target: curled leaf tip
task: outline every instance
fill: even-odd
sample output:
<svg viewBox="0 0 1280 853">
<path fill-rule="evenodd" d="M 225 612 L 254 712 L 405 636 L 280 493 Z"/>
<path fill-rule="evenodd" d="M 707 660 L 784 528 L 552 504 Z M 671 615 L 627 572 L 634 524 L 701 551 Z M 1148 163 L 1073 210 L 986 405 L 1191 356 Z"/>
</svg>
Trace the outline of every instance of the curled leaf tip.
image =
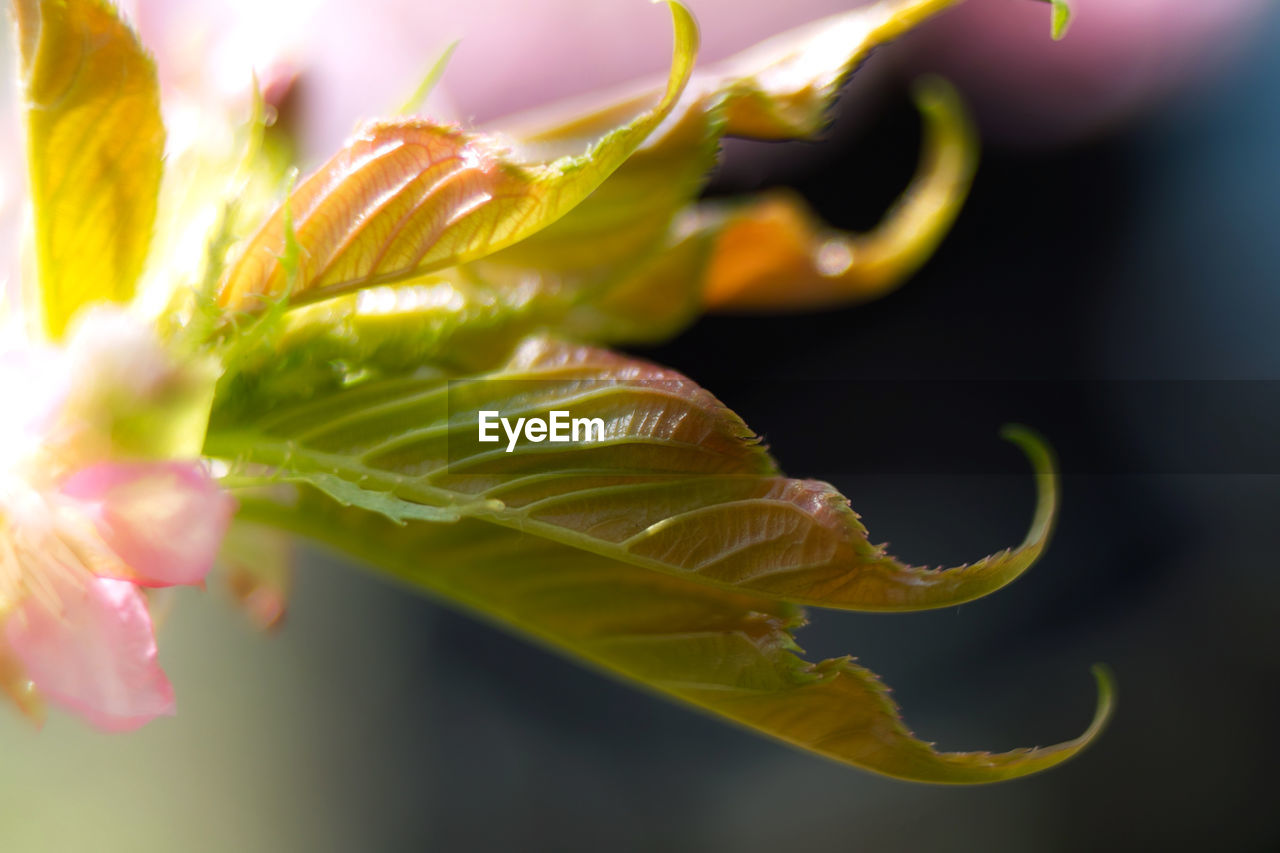
<svg viewBox="0 0 1280 853">
<path fill-rule="evenodd" d="M 924 137 L 916 177 L 877 227 L 861 235 L 840 231 L 823 224 L 799 198 L 775 192 L 748 204 L 708 207 L 701 227 L 716 240 L 701 299 L 710 310 L 736 312 L 810 310 L 869 301 L 889 293 L 922 267 L 948 233 L 968 194 L 978 162 L 978 137 L 960 95 L 946 79 L 929 75 L 915 83 L 914 98 L 923 120 Z"/>
<path fill-rule="evenodd" d="M 1037 545 L 1037 552 L 1044 547 L 1051 532 L 1056 515 L 1059 498 L 1058 467 L 1055 455 L 1046 440 L 1037 432 L 1021 424 L 1007 424 L 1000 429 L 1001 438 L 1014 444 L 1025 454 L 1032 467 L 1037 486 L 1037 504 L 1032 523 L 1023 546 Z"/>
<path fill-rule="evenodd" d="M 924 772 L 914 775 L 894 773 L 887 774 L 913 781 L 941 784 L 983 784 L 1010 780 L 1046 770 L 1073 758 L 1097 739 L 1105 729 L 1114 713 L 1115 699 L 1114 677 L 1109 667 L 1103 664 L 1096 664 L 1090 669 L 1096 682 L 1097 696 L 1093 718 L 1085 731 L 1075 738 L 1053 746 L 999 753 L 936 753 L 941 760 L 938 766 L 923 768 Z"/>
<path fill-rule="evenodd" d="M 1077 739 L 1081 748 L 1093 741 L 1106 727 L 1114 713 L 1115 701 L 1115 677 L 1110 667 L 1102 663 L 1095 663 L 1090 669 L 1095 679 L 1097 691 L 1097 699 L 1095 713 L 1088 729 Z"/>
</svg>

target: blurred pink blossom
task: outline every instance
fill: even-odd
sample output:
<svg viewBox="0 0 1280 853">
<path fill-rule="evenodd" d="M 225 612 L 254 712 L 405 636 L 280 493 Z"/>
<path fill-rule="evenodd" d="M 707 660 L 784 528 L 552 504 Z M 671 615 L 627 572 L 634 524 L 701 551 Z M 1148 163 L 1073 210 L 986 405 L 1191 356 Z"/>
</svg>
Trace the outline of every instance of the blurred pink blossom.
<svg viewBox="0 0 1280 853">
<path fill-rule="evenodd" d="M 5 419 L 0 450 L 0 685 L 29 713 L 39 696 L 77 712 L 95 726 L 108 731 L 128 731 L 160 715 L 174 713 L 173 691 L 157 662 L 154 630 L 141 587 L 201 584 L 215 557 L 234 507 L 201 462 L 101 460 L 79 465 L 86 446 L 85 414 L 74 409 L 86 396 L 75 386 L 86 379 L 70 352 L 78 347 L 66 351 L 31 344 L 0 353 L 0 392 L 17 416 Z M 93 339 L 91 323 L 78 336 Z"/>
</svg>

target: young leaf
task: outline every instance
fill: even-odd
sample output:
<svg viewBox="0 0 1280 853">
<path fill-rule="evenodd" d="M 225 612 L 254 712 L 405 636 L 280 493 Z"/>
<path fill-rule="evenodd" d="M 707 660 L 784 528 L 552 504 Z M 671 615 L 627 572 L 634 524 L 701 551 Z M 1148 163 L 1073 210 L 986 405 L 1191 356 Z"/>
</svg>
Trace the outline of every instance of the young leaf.
<svg viewBox="0 0 1280 853">
<path fill-rule="evenodd" d="M 15 8 L 25 93 L 30 183 L 34 214 L 35 252 L 44 325 L 50 337 L 60 337 L 78 307 L 95 300 L 128 301 L 132 296 L 150 244 L 160 183 L 165 139 L 155 67 L 135 36 L 106 0 L 15 0 Z"/>
<path fill-rule="evenodd" d="M 346 148 L 305 182 L 291 198 L 298 240 L 306 250 L 291 299 L 296 302 L 313 301 L 367 286 L 405 280 L 438 269 L 478 259 L 530 236 L 570 211 L 613 173 L 672 110 L 689 78 L 697 48 L 697 27 L 687 10 L 677 2 L 669 2 L 675 29 L 675 46 L 667 86 L 656 105 L 627 124 L 607 132 L 583 154 L 544 162 L 523 162 L 508 156 L 494 139 L 413 119 L 377 122 L 367 125 Z M 222 283 L 218 301 L 231 310 L 252 310 L 283 293 L 286 276 L 279 259 L 283 246 L 283 219 L 278 213 L 256 234 Z"/>
<path fill-rule="evenodd" d="M 205 453 L 233 461 L 269 466 L 288 478 L 337 477 L 379 496 L 379 505 L 365 507 L 387 515 L 386 496 L 435 508 L 467 507 L 467 515 L 621 562 L 758 595 L 835 608 L 891 611 L 950 606 L 985 595 L 1017 578 L 1043 550 L 1056 510 L 1056 480 L 1046 448 L 1025 432 L 1011 435 L 1035 464 L 1040 501 L 1024 544 L 961 567 L 933 570 L 904 565 L 873 544 L 847 500 L 827 483 L 785 478 L 745 424 L 707 392 L 680 374 L 609 352 L 532 338 L 499 370 L 462 383 L 449 383 L 447 373 L 425 371 L 361 383 L 292 407 L 274 406 L 250 428 L 211 431 Z M 603 437 L 567 443 L 479 443 L 478 411 L 496 411 L 507 417 L 548 417 L 554 409 L 604 421 Z M 359 506 L 358 493 L 344 498 Z"/>
<path fill-rule="evenodd" d="M 964 784 L 994 782 L 1038 772 L 1074 756 L 1098 735 L 1111 710 L 1111 687 L 1105 672 L 1097 671 L 1099 695 L 1095 719 L 1083 735 L 1055 746 L 1002 753 L 938 751 L 908 731 L 886 688 L 873 674 L 846 657 L 813 663 L 803 659 L 791 633 L 805 622 L 803 612 L 791 605 L 698 584 L 469 519 L 450 526 L 411 523 L 401 528 L 376 515 L 339 507 L 310 492 L 295 506 L 246 501 L 245 517 L 286 528 L 341 549 L 398 580 L 601 669 L 803 749 L 882 774 L 920 782 Z"/>
</svg>

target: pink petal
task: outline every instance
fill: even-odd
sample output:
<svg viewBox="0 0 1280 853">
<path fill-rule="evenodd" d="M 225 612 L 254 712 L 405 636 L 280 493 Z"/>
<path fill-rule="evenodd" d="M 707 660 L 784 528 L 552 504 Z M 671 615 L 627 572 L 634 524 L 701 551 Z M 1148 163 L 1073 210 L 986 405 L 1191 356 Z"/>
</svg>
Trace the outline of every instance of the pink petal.
<svg viewBox="0 0 1280 853">
<path fill-rule="evenodd" d="M 41 595 L 30 595 L 8 619 L 4 633 L 13 652 L 42 696 L 72 709 L 101 730 L 117 732 L 135 729 L 157 716 L 174 714 L 173 688 L 156 661 L 156 647 L 150 616 L 140 592 L 132 583 L 83 575 L 84 583 L 71 571 L 49 574 Z"/>
<path fill-rule="evenodd" d="M 197 463 L 157 462 L 128 464 L 102 463 L 81 470 L 62 483 L 61 493 L 82 502 L 84 511 L 93 518 L 103 539 L 133 573 L 128 579 L 149 587 L 201 583 L 218 553 L 234 508 L 234 501 L 220 489 L 202 465 Z"/>
</svg>

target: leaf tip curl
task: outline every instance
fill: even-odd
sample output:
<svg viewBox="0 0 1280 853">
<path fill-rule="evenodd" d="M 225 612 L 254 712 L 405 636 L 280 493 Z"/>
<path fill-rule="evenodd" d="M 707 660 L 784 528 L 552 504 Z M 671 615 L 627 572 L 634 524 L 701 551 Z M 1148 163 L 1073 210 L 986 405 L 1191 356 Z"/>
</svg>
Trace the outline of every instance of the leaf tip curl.
<svg viewBox="0 0 1280 853">
<path fill-rule="evenodd" d="M 1093 741 L 1105 729 L 1114 713 L 1116 698 L 1115 676 L 1111 668 L 1103 663 L 1096 663 L 1090 668 L 1095 680 L 1097 692 L 1096 708 L 1092 722 L 1078 740 L 1081 747 Z"/>
<path fill-rule="evenodd" d="M 1026 456 L 1032 467 L 1037 485 L 1037 503 L 1033 520 L 1024 544 L 1039 543 L 1041 549 L 1046 543 L 1056 517 L 1059 498 L 1058 467 L 1056 458 L 1049 444 L 1040 434 L 1028 427 L 1018 424 L 1007 424 L 1000 429 L 1000 437 L 1017 446 Z"/>
</svg>

